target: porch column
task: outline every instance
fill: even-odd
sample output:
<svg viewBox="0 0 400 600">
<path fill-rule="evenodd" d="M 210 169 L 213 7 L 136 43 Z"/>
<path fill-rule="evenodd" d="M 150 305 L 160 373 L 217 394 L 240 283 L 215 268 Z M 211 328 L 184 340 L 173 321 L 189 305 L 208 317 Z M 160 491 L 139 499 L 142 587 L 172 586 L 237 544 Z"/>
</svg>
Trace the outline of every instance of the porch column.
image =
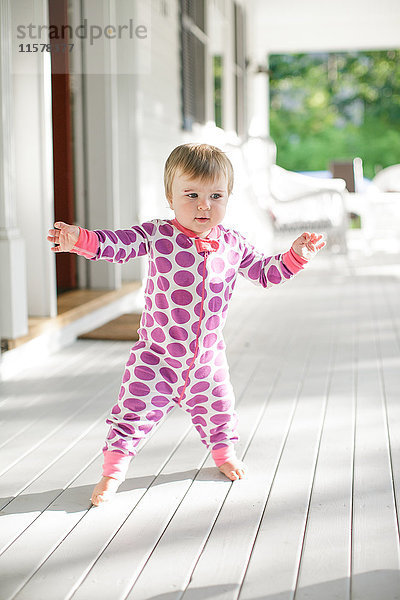
<svg viewBox="0 0 400 600">
<path fill-rule="evenodd" d="M 11 47 L 11 25 L 10 0 L 0 0 L 0 174 L 0 338 L 15 338 L 26 334 L 28 330 L 27 297 L 25 259 L 25 245 L 18 228 L 16 199 L 14 149 L 14 137 L 12 111 L 13 107 L 11 63 L 12 58 Z"/>
<path fill-rule="evenodd" d="M 264 0 L 252 0 L 250 9 L 246 11 L 247 39 L 248 40 L 247 49 L 249 62 L 248 75 L 248 131 L 250 136 L 259 137 L 265 137 L 269 136 L 269 88 L 268 57 L 263 27 L 260 27 L 260 13 L 265 19 L 265 4 Z"/>
<path fill-rule="evenodd" d="M 57 313 L 55 257 L 46 238 L 48 230 L 54 222 L 53 165 L 50 52 L 19 52 L 19 44 L 46 43 L 48 39 L 46 30 L 39 39 L 36 29 L 30 36 L 27 26 L 31 24 L 48 26 L 48 0 L 31 0 L 24 2 L 14 2 L 10 0 L 11 18 L 9 33 L 12 43 L 12 87 L 13 115 L 12 130 L 14 135 L 16 180 L 15 184 L 18 225 L 26 245 L 27 287 L 28 314 L 33 317 L 54 317 Z M 24 37 L 19 39 L 17 27 L 24 26 Z"/>
<path fill-rule="evenodd" d="M 267 62 L 265 58 L 264 64 L 255 66 L 249 76 L 249 93 L 250 99 L 249 122 L 249 135 L 254 136 L 265 137 L 269 136 L 269 80 Z"/>
<path fill-rule="evenodd" d="M 112 43 L 103 36 L 90 48 L 86 40 L 84 55 L 85 59 L 84 66 L 85 90 L 84 105 L 86 136 L 86 172 L 87 194 L 86 199 L 87 221 L 86 226 L 91 230 L 100 228 L 115 229 L 119 224 L 120 201 L 119 194 L 118 120 L 118 94 L 116 40 Z M 89 287 L 95 289 L 118 289 L 121 285 L 121 268 L 117 265 L 103 261 L 96 263 L 89 263 Z M 100 0 L 96 2 L 84 0 L 82 17 L 86 18 L 88 23 L 103 26 L 109 23 L 116 24 L 116 11 L 115 0 Z"/>
</svg>

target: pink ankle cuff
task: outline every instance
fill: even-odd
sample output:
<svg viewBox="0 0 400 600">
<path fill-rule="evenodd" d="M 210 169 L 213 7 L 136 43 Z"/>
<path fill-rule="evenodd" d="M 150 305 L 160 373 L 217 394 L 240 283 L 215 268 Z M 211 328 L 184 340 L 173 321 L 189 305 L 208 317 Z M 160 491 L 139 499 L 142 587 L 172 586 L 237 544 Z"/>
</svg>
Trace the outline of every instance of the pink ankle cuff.
<svg viewBox="0 0 400 600">
<path fill-rule="evenodd" d="M 78 254 L 87 258 L 93 258 L 96 254 L 99 247 L 99 240 L 95 232 L 84 229 L 80 227 L 80 232 L 79 237 L 71 252 Z"/>
<path fill-rule="evenodd" d="M 290 250 L 282 255 L 282 259 L 286 267 L 294 274 L 295 274 L 301 270 L 304 269 L 304 265 L 308 263 L 308 261 L 299 255 L 291 248 Z"/>
<path fill-rule="evenodd" d="M 126 474 L 128 468 L 132 457 L 118 452 L 110 451 L 104 451 L 103 476 L 111 477 L 120 481 L 124 481 Z"/>
<path fill-rule="evenodd" d="M 218 467 L 226 462 L 230 459 L 236 457 L 235 452 L 233 447 L 231 446 L 224 446 L 224 447 L 216 449 L 211 451 L 212 456 L 217 467 Z"/>
</svg>

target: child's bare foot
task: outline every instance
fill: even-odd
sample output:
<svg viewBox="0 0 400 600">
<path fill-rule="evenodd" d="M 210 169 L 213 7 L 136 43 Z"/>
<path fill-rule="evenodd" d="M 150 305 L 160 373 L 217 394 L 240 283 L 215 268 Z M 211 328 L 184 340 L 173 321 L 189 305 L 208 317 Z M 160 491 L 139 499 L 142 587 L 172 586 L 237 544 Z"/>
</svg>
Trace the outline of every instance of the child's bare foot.
<svg viewBox="0 0 400 600">
<path fill-rule="evenodd" d="M 110 500 L 116 492 L 121 482 L 113 478 L 104 476 L 95 487 L 92 494 L 91 501 L 94 506 L 98 506 L 104 502 L 106 502 Z"/>
<path fill-rule="evenodd" d="M 246 467 L 244 463 L 236 457 L 226 462 L 219 466 L 219 470 L 231 480 L 234 481 L 238 479 L 241 479 L 245 477 Z"/>
</svg>

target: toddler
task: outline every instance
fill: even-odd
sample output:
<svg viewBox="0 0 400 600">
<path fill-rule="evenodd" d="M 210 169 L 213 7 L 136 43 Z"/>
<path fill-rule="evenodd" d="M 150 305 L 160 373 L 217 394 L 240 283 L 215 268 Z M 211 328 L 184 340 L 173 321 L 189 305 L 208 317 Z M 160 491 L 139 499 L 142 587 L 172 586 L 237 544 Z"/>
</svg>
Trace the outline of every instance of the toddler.
<svg viewBox="0 0 400 600">
<path fill-rule="evenodd" d="M 74 225 L 56 222 L 47 239 L 57 245 L 51 248 L 55 252 L 74 252 L 88 259 L 122 263 L 139 256 L 148 255 L 148 272 L 145 293 L 145 304 L 138 332 L 139 340 L 131 349 L 124 373 L 118 399 L 107 420 L 110 427 L 103 450 L 104 454 L 103 477 L 94 489 L 91 500 L 96 507 L 113 495 L 124 478 L 131 458 L 136 454 L 142 441 L 176 404 L 187 410 L 203 443 L 209 448 L 216 466 L 231 480 L 241 479 L 245 473 L 245 465 L 236 457 L 234 446 L 238 439 L 233 389 L 230 381 L 222 330 L 226 319 L 228 307 L 238 274 L 265 288 L 276 286 L 292 278 L 325 244 L 316 233 L 304 233 L 296 239 L 288 252 L 268 257 L 259 252 L 237 231 L 221 225 L 233 185 L 233 168 L 227 156 L 216 147 L 204 144 L 184 144 L 174 149 L 166 161 L 164 175 L 165 193 L 175 219 L 155 219 L 127 229 L 89 231 Z"/>
</svg>

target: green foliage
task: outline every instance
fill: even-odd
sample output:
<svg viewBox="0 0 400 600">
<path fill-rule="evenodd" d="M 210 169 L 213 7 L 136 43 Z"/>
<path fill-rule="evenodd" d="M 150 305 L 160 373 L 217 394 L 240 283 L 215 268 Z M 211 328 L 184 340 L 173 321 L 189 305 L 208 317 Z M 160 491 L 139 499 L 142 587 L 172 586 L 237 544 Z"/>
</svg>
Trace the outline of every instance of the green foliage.
<svg viewBox="0 0 400 600">
<path fill-rule="evenodd" d="M 216 126 L 221 128 L 223 127 L 222 110 L 222 88 L 223 66 L 223 61 L 222 56 L 216 54 L 213 58 L 214 87 L 214 110 L 215 122 Z"/>
<path fill-rule="evenodd" d="M 270 91 L 271 97 L 270 120 L 270 132 L 278 147 L 278 163 L 285 168 L 292 170 L 326 170 L 333 160 L 350 160 L 359 155 L 363 160 L 365 176 L 372 178 L 379 169 L 400 162 L 400 50 L 320 54 L 270 55 Z"/>
</svg>

